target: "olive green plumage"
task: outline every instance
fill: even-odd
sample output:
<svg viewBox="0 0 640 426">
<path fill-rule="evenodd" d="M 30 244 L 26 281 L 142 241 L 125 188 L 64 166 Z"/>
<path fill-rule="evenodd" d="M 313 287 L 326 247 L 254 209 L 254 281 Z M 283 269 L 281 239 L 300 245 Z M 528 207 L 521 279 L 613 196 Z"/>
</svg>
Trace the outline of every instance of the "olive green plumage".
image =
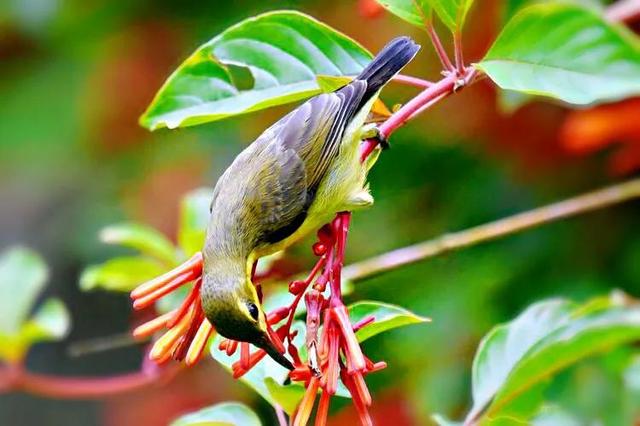
<svg viewBox="0 0 640 426">
<path fill-rule="evenodd" d="M 330 221 L 336 212 L 357 209 L 371 204 L 373 200 L 365 183 L 368 169 L 376 157 L 364 164 L 360 162 L 358 149 L 362 137 L 371 135 L 370 129 L 363 130 L 366 118 L 382 86 L 413 58 L 419 48 L 410 38 L 400 37 L 389 43 L 356 79 L 333 93 L 322 94 L 310 99 L 271 126 L 240 154 L 220 178 L 214 190 L 204 253 L 202 304 L 206 315 L 220 334 L 231 339 L 250 342 L 264 349 L 282 365 L 291 368 L 290 362 L 274 348 L 266 331 L 266 324 L 251 277 L 251 268 L 256 259 L 283 249 L 303 236 Z"/>
</svg>

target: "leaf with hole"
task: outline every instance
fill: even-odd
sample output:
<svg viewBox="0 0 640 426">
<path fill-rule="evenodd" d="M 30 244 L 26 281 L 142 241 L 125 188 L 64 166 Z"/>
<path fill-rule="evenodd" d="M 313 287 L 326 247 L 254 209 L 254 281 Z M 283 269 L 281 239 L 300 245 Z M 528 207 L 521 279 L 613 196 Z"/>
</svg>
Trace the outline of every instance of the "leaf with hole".
<svg viewBox="0 0 640 426">
<path fill-rule="evenodd" d="M 174 128 L 200 124 L 287 103 L 298 101 L 319 93 L 315 75 L 354 75 L 361 71 L 371 58 L 371 54 L 353 40 L 308 15 L 293 11 L 274 11 L 249 18 L 231 27 L 201 46 L 179 66 L 162 87 L 140 120 L 143 126 L 153 130 L 163 127 Z"/>
</svg>

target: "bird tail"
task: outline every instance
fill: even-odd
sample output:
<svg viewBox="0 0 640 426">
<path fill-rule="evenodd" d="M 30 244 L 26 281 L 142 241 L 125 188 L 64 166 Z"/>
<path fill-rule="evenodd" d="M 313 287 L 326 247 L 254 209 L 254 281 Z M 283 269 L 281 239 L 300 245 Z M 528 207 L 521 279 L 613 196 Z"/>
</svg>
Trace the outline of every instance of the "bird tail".
<svg viewBox="0 0 640 426">
<path fill-rule="evenodd" d="M 367 81 L 367 89 L 363 99 L 368 99 L 372 96 L 402 69 L 406 65 L 410 62 L 420 49 L 420 45 L 416 44 L 410 37 L 402 36 L 394 39 L 387 44 L 364 69 L 356 79 Z"/>
</svg>

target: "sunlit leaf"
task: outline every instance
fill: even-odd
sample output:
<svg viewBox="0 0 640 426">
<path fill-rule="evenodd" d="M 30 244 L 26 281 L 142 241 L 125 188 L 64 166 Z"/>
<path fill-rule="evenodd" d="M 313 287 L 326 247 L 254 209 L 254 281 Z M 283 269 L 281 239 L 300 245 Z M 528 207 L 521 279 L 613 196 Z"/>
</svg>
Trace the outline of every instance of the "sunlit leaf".
<svg viewBox="0 0 640 426">
<path fill-rule="evenodd" d="M 142 125 L 152 130 L 163 127 L 173 128 L 198 124 L 300 100 L 318 93 L 319 89 L 315 76 L 319 74 L 336 75 L 355 75 L 369 62 L 371 55 L 356 42 L 326 25 L 304 14 L 293 11 L 275 11 L 253 17 L 234 25 L 200 47 L 170 76 L 140 120 Z"/>
<path fill-rule="evenodd" d="M 13 248 L 4 252 L 0 257 L 0 358 L 10 362 L 18 362 L 25 356 L 27 351 L 32 344 L 43 341 L 59 340 L 65 336 L 71 323 L 66 309 L 59 299 L 49 299 L 42 304 L 31 318 L 27 319 L 37 298 L 44 286 L 48 274 L 46 266 L 37 253 L 25 248 Z"/>
<path fill-rule="evenodd" d="M 123 223 L 106 227 L 101 231 L 100 236 L 101 240 L 106 243 L 119 245 L 136 249 L 142 253 L 157 258 L 173 267 L 177 262 L 176 251 L 172 243 L 162 234 L 158 231 L 145 225 L 134 223 Z"/>
<path fill-rule="evenodd" d="M 502 88 L 531 94 L 551 97 L 575 104 L 586 104 L 619 99 L 640 94 L 640 44 L 635 36 L 605 21 L 593 12 L 572 4 L 542 4 L 525 8 L 508 23 L 485 57 L 477 66 Z"/>
<path fill-rule="evenodd" d="M 374 322 L 365 326 L 355 334 L 360 342 L 388 330 L 407 325 L 430 321 L 431 319 L 419 316 L 401 307 L 380 302 L 366 301 L 362 301 L 353 304 L 348 307 L 350 319 L 353 324 L 368 317 L 374 317 Z"/>
<path fill-rule="evenodd" d="M 183 198 L 181 202 L 178 235 L 179 246 L 183 251 L 185 256 L 190 256 L 198 251 L 201 251 L 204 245 L 206 230 L 210 215 L 210 207 L 213 191 L 211 188 L 204 187 L 189 192 Z"/>
<path fill-rule="evenodd" d="M 89 266 L 82 273 L 80 279 L 80 288 L 85 291 L 99 288 L 105 290 L 129 292 L 142 283 L 155 277 L 166 271 L 166 268 L 155 259 L 139 256 L 131 256 L 129 257 L 118 257 L 108 260 L 102 264 Z"/>
<path fill-rule="evenodd" d="M 243 404 L 235 402 L 224 402 L 200 410 L 196 412 L 185 415 L 172 422 L 170 426 L 260 426 L 261 423 L 258 417 L 250 408 Z"/>
<path fill-rule="evenodd" d="M 9 249 L 0 254 L 0 333 L 10 335 L 18 333 L 23 323 L 29 314 L 36 299 L 43 288 L 48 275 L 47 267 L 37 253 L 25 248 L 18 247 Z"/>
<path fill-rule="evenodd" d="M 62 301 L 56 298 L 50 298 L 45 301 L 36 311 L 33 317 L 25 323 L 21 332 L 21 338 L 31 344 L 38 342 L 49 341 L 54 341 L 63 339 L 68 333 L 71 323 L 69 314 L 65 306 Z"/>
<path fill-rule="evenodd" d="M 293 413 L 304 396 L 305 390 L 303 386 L 297 384 L 283 385 L 276 382 L 271 376 L 264 379 L 266 387 L 271 396 L 283 409 L 287 413 Z"/>
<path fill-rule="evenodd" d="M 453 32 L 462 28 L 465 22 L 467 14 L 473 3 L 473 0 L 423 0 L 424 2 L 429 3 L 433 10 L 447 27 Z"/>
<path fill-rule="evenodd" d="M 406 21 L 412 24 L 422 28 L 425 26 L 425 22 L 430 18 L 431 11 L 430 10 L 429 0 L 375 0 L 383 7 L 393 14 Z"/>
</svg>

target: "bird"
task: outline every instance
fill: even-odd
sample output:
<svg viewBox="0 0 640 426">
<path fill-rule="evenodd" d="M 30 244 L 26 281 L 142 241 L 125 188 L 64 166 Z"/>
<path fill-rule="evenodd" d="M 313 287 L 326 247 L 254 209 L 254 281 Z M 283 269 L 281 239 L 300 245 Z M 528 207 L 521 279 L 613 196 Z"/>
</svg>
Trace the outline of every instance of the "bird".
<svg viewBox="0 0 640 426">
<path fill-rule="evenodd" d="M 252 344 L 262 349 L 283 367 L 291 370 L 295 367 L 280 351 L 269 335 L 265 314 L 261 306 L 255 285 L 251 280 L 253 263 L 259 258 L 282 250 L 328 222 L 337 212 L 357 210 L 374 203 L 366 181 L 367 172 L 379 154 L 380 148 L 363 164 L 359 157 L 359 145 L 363 139 L 377 138 L 383 146 L 387 141 L 375 125 L 366 124 L 366 119 L 383 86 L 411 61 L 421 47 L 410 38 L 402 36 L 391 40 L 354 79 L 335 91 L 314 96 L 287 114 L 268 128 L 239 154 L 218 180 L 213 192 L 203 252 L 201 303 L 206 317 L 220 335 L 227 338 Z"/>
</svg>

